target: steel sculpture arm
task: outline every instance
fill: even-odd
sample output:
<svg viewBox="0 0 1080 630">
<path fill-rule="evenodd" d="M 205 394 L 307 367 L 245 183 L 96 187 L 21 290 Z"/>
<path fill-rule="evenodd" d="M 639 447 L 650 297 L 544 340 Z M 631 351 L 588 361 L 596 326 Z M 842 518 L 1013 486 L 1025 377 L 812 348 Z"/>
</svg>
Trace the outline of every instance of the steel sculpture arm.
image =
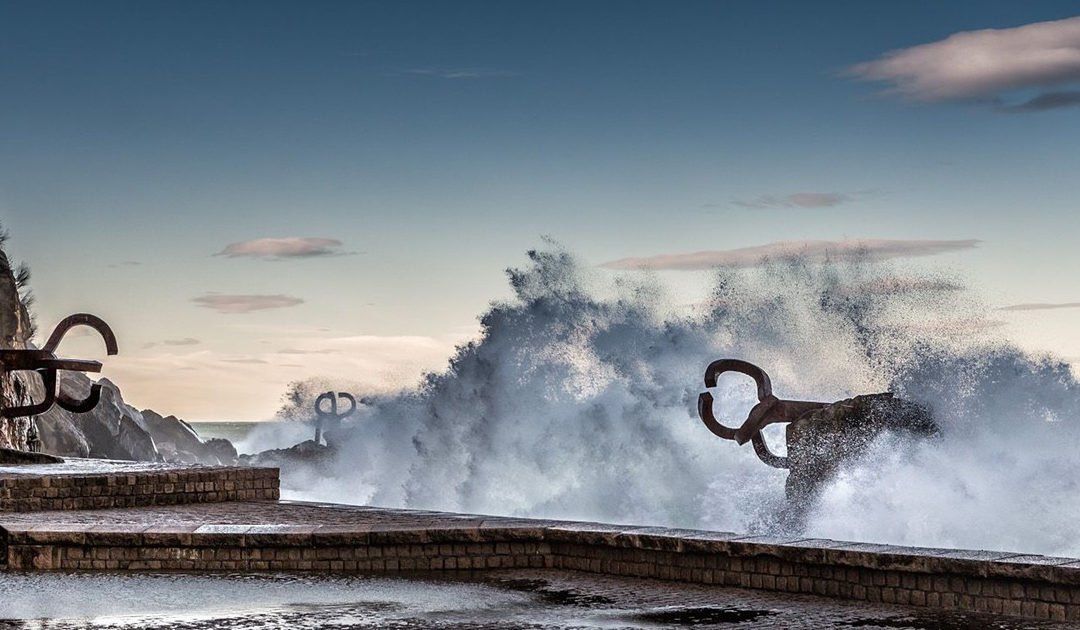
<svg viewBox="0 0 1080 630">
<path fill-rule="evenodd" d="M 725 426 L 716 419 L 713 410 L 714 400 L 710 392 L 700 393 L 698 401 L 698 413 L 706 427 L 719 438 L 735 440 L 740 446 L 748 441 L 752 442 L 756 455 L 767 465 L 778 468 L 789 468 L 787 458 L 775 455 L 769 449 L 760 431 L 767 425 L 779 422 L 790 422 L 809 412 L 828 406 L 828 403 L 780 400 L 772 394 L 771 380 L 763 369 L 748 362 L 736 359 L 723 359 L 712 362 L 706 369 L 704 380 L 706 387 L 716 387 L 719 376 L 727 372 L 736 372 L 750 376 L 756 381 L 758 402 L 751 410 L 746 421 L 737 429 Z"/>
<path fill-rule="evenodd" d="M 37 415 L 47 412 L 55 403 L 73 413 L 82 413 L 93 409 L 100 400 L 101 385 L 93 384 L 87 397 L 80 401 L 58 390 L 58 371 L 65 370 L 98 373 L 103 365 L 98 361 L 61 358 L 56 357 L 55 351 L 68 331 L 77 326 L 87 326 L 98 332 L 104 339 L 108 356 L 116 355 L 118 351 L 116 337 L 108 324 L 94 315 L 82 313 L 68 316 L 56 326 L 43 348 L 36 350 L 0 350 L 0 368 L 3 372 L 20 371 L 36 371 L 41 375 L 45 393 L 42 402 L 0 409 L 0 417 L 8 418 Z"/>
</svg>

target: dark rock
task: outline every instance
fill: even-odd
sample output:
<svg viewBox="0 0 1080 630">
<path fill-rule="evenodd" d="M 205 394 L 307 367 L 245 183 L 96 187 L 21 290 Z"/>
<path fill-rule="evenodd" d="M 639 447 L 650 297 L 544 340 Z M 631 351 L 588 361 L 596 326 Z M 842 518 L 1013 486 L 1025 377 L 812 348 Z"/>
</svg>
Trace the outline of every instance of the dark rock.
<svg viewBox="0 0 1080 630">
<path fill-rule="evenodd" d="M 235 447 L 229 440 L 222 438 L 210 438 L 204 444 L 208 453 L 219 461 L 222 465 L 234 465 L 237 461 L 239 456 Z"/>
<path fill-rule="evenodd" d="M 310 439 L 288 448 L 267 450 L 254 455 L 243 455 L 239 456 L 239 462 L 244 465 L 289 468 L 302 467 L 320 469 L 325 469 L 332 465 L 337 451 L 330 446 L 322 445 Z"/>
</svg>

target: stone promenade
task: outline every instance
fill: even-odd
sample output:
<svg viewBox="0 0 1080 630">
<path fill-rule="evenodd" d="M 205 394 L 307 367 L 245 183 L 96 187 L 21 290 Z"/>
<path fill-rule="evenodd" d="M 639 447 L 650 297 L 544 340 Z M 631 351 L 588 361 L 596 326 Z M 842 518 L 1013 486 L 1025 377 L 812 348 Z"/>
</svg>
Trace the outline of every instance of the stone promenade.
<svg viewBox="0 0 1080 630">
<path fill-rule="evenodd" d="M 354 506 L 278 501 L 275 469 L 197 469 L 70 472 L 49 477 L 47 485 L 22 485 L 0 504 L 0 565 L 11 571 L 71 570 L 241 572 L 315 572 L 331 574 L 397 574 L 508 569 L 554 569 L 694 584 L 823 596 L 857 602 L 983 613 L 1080 623 L 1080 560 L 1003 552 L 927 549 L 793 537 L 788 538 L 624 525 L 521 519 Z M 4 505 L 26 507 L 24 492 L 49 494 L 59 479 L 79 496 L 145 496 L 151 504 L 109 508 L 3 511 Z M 228 492 L 263 492 L 264 500 L 234 500 Z M 124 489 L 141 486 L 160 488 L 158 493 L 127 495 Z M 255 484 L 254 489 L 236 490 L 241 481 Z M 12 481 L 0 471 L 0 484 Z"/>
</svg>

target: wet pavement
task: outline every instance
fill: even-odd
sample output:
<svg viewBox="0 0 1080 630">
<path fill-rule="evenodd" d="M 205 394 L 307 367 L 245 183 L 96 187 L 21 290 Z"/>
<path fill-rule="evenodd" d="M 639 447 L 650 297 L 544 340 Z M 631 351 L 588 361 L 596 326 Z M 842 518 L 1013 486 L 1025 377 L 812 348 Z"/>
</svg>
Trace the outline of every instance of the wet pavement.
<svg viewBox="0 0 1080 630">
<path fill-rule="evenodd" d="M 212 470 L 222 468 L 203 465 L 180 465 L 167 463 L 83 458 L 66 458 L 63 463 L 37 464 L 0 465 L 0 476 L 30 476 L 35 477 L 55 475 L 118 474 L 154 473 L 182 470 Z"/>
<path fill-rule="evenodd" d="M 933 630 L 1007 630 L 1069 628 L 1076 625 L 873 604 L 763 591 L 689 585 L 653 580 L 613 577 L 552 570 L 507 570 L 410 578 L 364 577 L 330 577 L 276 574 L 264 575 L 123 574 L 113 573 L 0 573 L 0 630 L 137 629 L 177 628 L 181 630 L 390 628 L 395 629 L 558 629 L 759 628 L 810 629 L 843 628 Z"/>
</svg>

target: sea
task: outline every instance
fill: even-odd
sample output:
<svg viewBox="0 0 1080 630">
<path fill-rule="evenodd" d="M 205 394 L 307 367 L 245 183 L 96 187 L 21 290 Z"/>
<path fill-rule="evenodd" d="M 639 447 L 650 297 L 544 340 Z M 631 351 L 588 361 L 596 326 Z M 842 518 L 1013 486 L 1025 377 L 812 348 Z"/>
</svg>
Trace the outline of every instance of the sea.
<svg viewBox="0 0 1080 630">
<path fill-rule="evenodd" d="M 273 424 L 269 422 L 250 422 L 228 421 L 211 421 L 207 422 L 189 422 L 201 438 L 205 439 L 218 438 L 224 438 L 235 444 L 244 441 L 255 428 L 261 425 Z"/>
</svg>

